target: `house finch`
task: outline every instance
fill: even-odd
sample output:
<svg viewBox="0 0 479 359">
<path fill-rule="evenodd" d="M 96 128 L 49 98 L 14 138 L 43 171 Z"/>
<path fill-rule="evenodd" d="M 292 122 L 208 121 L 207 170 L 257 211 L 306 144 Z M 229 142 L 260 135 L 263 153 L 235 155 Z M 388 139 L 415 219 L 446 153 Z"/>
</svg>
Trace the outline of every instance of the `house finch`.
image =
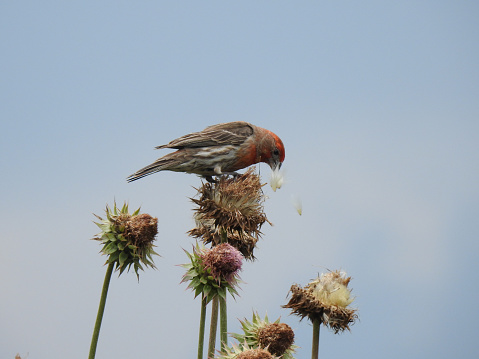
<svg viewBox="0 0 479 359">
<path fill-rule="evenodd" d="M 274 170 L 279 169 L 285 157 L 284 145 L 279 137 L 270 131 L 245 122 L 231 122 L 210 126 L 199 132 L 189 134 L 176 139 L 165 145 L 156 147 L 157 149 L 170 148 L 178 150 L 160 158 L 153 163 L 141 169 L 128 177 L 126 181 L 131 182 L 156 172 L 167 170 L 179 172 L 194 173 L 205 177 L 212 181 L 212 176 L 224 174 L 233 174 L 238 170 L 260 162 L 265 162 Z"/>
</svg>

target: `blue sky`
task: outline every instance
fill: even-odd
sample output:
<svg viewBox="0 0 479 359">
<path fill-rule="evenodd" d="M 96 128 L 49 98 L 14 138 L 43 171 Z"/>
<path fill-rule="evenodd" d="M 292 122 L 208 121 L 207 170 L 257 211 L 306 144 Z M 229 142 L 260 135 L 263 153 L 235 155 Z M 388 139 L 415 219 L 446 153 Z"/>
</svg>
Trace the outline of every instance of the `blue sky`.
<svg viewBox="0 0 479 359">
<path fill-rule="evenodd" d="M 139 284 L 133 274 L 112 278 L 97 354 L 99 358 L 159 357 L 190 358 L 195 356 L 199 304 L 180 282 L 183 271 L 176 265 L 188 261 L 181 248 L 189 249 L 194 241 L 184 234 L 194 226 L 190 200 L 201 181 L 194 175 L 159 173 L 128 185 L 125 177 L 167 152 L 153 151 L 153 147 L 215 123 L 242 120 L 270 129 L 281 137 L 286 147 L 286 185 L 275 193 L 268 187 L 265 210 L 274 227 L 266 227 L 257 252 L 257 262 L 244 264 L 241 296 L 229 305 L 231 332 L 240 330 L 236 318 L 251 317 L 252 309 L 282 319 L 296 330 L 297 358 L 307 358 L 310 354 L 311 326 L 280 308 L 293 282 L 303 285 L 327 268 L 347 270 L 361 319 L 348 334 L 334 335 L 323 329 L 319 351 L 322 357 L 353 357 L 424 358 L 477 357 L 478 244 L 479 186 L 479 47 L 479 5 L 473 1 L 315 1 L 300 2 L 282 1 L 174 1 L 37 2 L 3 2 L 0 6 L 0 81 L 1 220 L 0 358 L 13 358 L 17 352 L 31 359 L 86 358 L 105 269 L 97 242 L 89 241 L 97 232 L 92 213 L 102 214 L 105 204 L 126 201 L 159 218 L 157 270 L 142 273 Z M 297 215 L 290 197 L 301 197 L 304 215 Z M 267 182 L 270 168 L 261 165 L 261 174 Z"/>
</svg>

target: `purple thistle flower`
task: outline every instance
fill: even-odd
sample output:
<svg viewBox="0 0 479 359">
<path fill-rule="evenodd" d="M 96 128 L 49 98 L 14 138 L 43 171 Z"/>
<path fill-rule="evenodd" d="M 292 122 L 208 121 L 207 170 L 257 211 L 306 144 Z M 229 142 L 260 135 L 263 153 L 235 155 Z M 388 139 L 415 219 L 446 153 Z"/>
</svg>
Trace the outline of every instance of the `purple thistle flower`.
<svg viewBox="0 0 479 359">
<path fill-rule="evenodd" d="M 227 243 L 222 243 L 205 252 L 202 256 L 204 267 L 211 270 L 211 274 L 215 280 L 219 282 L 222 278 L 230 284 L 234 284 L 236 281 L 235 275 L 241 270 L 243 257 L 239 250 Z"/>
</svg>

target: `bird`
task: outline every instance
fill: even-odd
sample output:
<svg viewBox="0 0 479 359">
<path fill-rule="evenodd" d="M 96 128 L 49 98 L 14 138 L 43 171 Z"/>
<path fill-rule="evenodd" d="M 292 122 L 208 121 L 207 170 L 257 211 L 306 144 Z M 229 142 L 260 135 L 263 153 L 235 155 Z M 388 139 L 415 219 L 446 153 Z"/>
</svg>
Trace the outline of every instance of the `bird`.
<svg viewBox="0 0 479 359">
<path fill-rule="evenodd" d="M 129 183 L 154 173 L 166 170 L 196 174 L 213 183 L 213 176 L 230 175 L 237 175 L 236 171 L 261 162 L 267 163 L 274 172 L 280 169 L 285 157 L 285 150 L 282 140 L 275 134 L 268 130 L 243 121 L 221 123 L 207 127 L 202 131 L 188 134 L 171 141 L 167 144 L 154 147 L 158 149 L 175 149 L 176 151 L 165 155 L 154 162 L 127 177 Z"/>
</svg>

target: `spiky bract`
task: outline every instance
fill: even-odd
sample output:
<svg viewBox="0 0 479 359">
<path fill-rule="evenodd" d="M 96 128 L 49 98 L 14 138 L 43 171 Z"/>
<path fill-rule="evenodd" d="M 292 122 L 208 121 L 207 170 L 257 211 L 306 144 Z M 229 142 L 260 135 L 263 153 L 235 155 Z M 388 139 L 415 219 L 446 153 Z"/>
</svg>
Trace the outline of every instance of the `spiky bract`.
<svg viewBox="0 0 479 359">
<path fill-rule="evenodd" d="M 95 223 L 102 231 L 94 239 L 100 241 L 103 245 L 101 253 L 108 256 L 106 263 L 115 263 L 115 269 L 119 271 L 121 276 L 125 269 L 130 269 L 132 265 L 138 278 L 139 276 L 138 269 L 144 270 L 142 264 L 148 267 L 156 268 L 153 262 L 152 255 L 158 255 L 153 249 L 153 242 L 158 231 L 157 225 L 158 219 L 152 217 L 148 214 L 139 214 L 140 208 L 130 215 L 126 202 L 120 210 L 115 203 L 113 208 L 106 206 L 106 220 L 96 215 L 95 216 L 100 219 L 100 223 Z"/>
<path fill-rule="evenodd" d="M 228 242 L 239 250 L 246 259 L 254 259 L 253 251 L 261 234 L 260 229 L 265 222 L 269 222 L 263 210 L 263 203 L 265 198 L 259 176 L 254 173 L 254 169 L 248 169 L 245 173 L 236 177 L 221 176 L 216 183 L 205 182 L 198 191 L 200 199 L 191 199 L 198 206 L 195 211 L 196 228 L 188 232 L 191 236 L 202 239 L 205 244 L 212 243 L 213 247 L 223 242 Z"/>
<path fill-rule="evenodd" d="M 227 290 L 233 297 L 238 294 L 235 287 L 236 287 L 239 281 L 238 271 L 242 267 L 237 265 L 228 268 L 226 272 L 224 271 L 227 265 L 219 260 L 211 259 L 214 257 L 218 257 L 218 253 L 214 252 L 215 248 L 209 249 L 202 247 L 197 244 L 193 249 L 192 253 L 185 251 L 190 260 L 190 263 L 180 265 L 187 270 L 181 282 L 188 282 L 188 288 L 192 289 L 195 293 L 195 298 L 202 292 L 209 303 L 215 296 L 226 298 Z"/>
<path fill-rule="evenodd" d="M 354 324 L 357 318 L 356 309 L 346 308 L 354 300 L 350 298 L 350 291 L 347 287 L 351 279 L 344 272 L 334 271 L 322 275 L 309 283 L 304 289 L 297 285 L 293 285 L 290 290 L 291 296 L 289 302 L 282 307 L 291 309 L 293 314 L 300 316 L 302 320 L 305 317 L 309 318 L 312 322 L 316 319 L 336 333 L 346 330 L 350 330 L 350 325 Z"/>
<path fill-rule="evenodd" d="M 245 343 L 252 348 L 267 348 L 269 352 L 283 359 L 294 359 L 293 355 L 297 346 L 294 345 L 294 331 L 286 324 L 280 322 L 280 318 L 273 322 L 270 322 L 267 315 L 262 320 L 258 313 L 253 312 L 253 318 L 251 322 L 246 319 L 240 321 L 242 325 L 243 334 L 234 333 L 230 335 L 240 342 L 238 343 Z"/>
</svg>

